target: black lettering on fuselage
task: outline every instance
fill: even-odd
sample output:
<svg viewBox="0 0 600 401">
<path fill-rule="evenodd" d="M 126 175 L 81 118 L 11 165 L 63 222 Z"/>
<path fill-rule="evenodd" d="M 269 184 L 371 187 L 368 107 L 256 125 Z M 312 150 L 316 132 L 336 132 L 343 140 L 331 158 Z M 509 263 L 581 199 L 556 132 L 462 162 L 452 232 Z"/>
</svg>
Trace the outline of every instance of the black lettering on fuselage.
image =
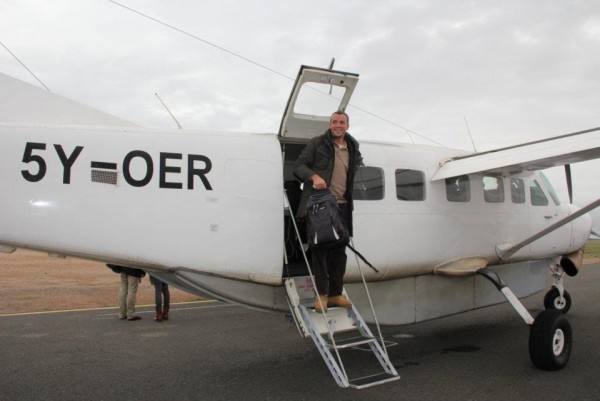
<svg viewBox="0 0 600 401">
<path fill-rule="evenodd" d="M 132 186 L 137 187 L 142 187 L 146 185 L 151 181 L 153 174 L 153 161 L 150 155 L 146 152 L 140 150 L 136 150 L 128 153 L 125 157 L 123 164 L 123 171 L 124 177 L 127 183 Z M 132 160 L 137 157 L 141 157 L 146 163 L 146 175 L 141 180 L 137 180 L 132 177 L 130 170 L 130 165 Z"/>
<path fill-rule="evenodd" d="M 201 180 L 206 190 L 212 190 L 212 186 L 206 177 L 206 174 L 211 171 L 212 165 L 211 161 L 208 157 L 201 155 L 197 155 L 190 154 L 188 157 L 188 189 L 194 189 L 194 176 L 198 176 Z M 204 168 L 200 169 L 195 167 L 195 161 L 200 161 L 204 163 Z"/>
<path fill-rule="evenodd" d="M 44 143 L 27 142 L 25 148 L 22 160 L 22 162 L 28 164 L 33 162 L 37 164 L 37 172 L 34 174 L 27 170 L 21 170 L 22 175 L 27 181 L 32 182 L 37 182 L 43 179 L 45 175 L 47 170 L 47 166 L 45 161 L 43 157 L 39 155 L 33 155 L 34 150 L 46 150 L 46 144 Z"/>
<path fill-rule="evenodd" d="M 71 168 L 79 155 L 83 149 L 83 146 L 76 146 L 75 148 L 69 157 L 67 157 L 61 145 L 54 144 L 54 146 L 57 153 L 63 166 L 63 184 L 70 184 Z"/>
<path fill-rule="evenodd" d="M 181 167 L 175 166 L 167 166 L 167 160 L 170 159 L 182 160 L 182 154 L 178 153 L 174 153 L 160 152 L 160 165 L 159 170 L 160 174 L 159 187 L 164 188 L 182 189 L 182 182 L 167 182 L 166 177 L 167 173 L 174 173 L 181 174 Z"/>
<path fill-rule="evenodd" d="M 134 187 L 144 187 L 150 183 L 154 175 L 154 160 L 148 152 L 141 150 L 133 150 L 126 154 L 122 163 L 123 175 L 126 183 Z M 39 182 L 45 178 L 48 168 L 46 153 L 47 143 L 26 142 L 22 162 L 29 168 L 21 170 L 22 177 L 29 182 Z M 180 153 L 166 152 L 160 152 L 158 168 L 159 178 L 159 188 L 176 189 L 182 189 L 184 184 L 182 174 L 184 155 Z M 212 168 L 212 161 L 207 156 L 195 154 L 187 154 L 187 190 L 193 190 L 195 177 L 199 178 L 206 190 L 214 190 L 207 176 Z M 63 184 L 71 184 L 71 173 L 78 158 L 84 149 L 84 146 L 75 146 L 72 152 L 68 156 L 61 144 L 54 144 L 54 148 L 63 167 L 63 175 L 62 180 Z M 117 163 L 109 162 L 91 161 L 92 177 L 92 182 L 96 182 L 93 175 L 99 170 L 111 170 L 113 174 L 117 173 Z M 131 165 L 137 157 L 142 159 L 141 169 L 143 177 L 134 177 L 132 174 Z"/>
</svg>

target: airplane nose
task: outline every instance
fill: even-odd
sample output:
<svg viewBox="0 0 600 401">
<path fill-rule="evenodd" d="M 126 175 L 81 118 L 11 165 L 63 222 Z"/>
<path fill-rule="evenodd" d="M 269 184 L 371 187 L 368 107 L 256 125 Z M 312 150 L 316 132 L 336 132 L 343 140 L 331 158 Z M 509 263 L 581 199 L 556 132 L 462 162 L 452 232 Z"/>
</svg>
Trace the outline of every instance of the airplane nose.
<svg viewBox="0 0 600 401">
<path fill-rule="evenodd" d="M 589 238 L 592 228 L 592 219 L 590 214 L 587 213 L 572 221 L 572 247 L 576 244 L 580 245 L 577 249 L 583 247 Z M 568 205 L 569 209 L 569 214 L 575 213 L 577 211 L 581 209 L 574 205 Z"/>
<path fill-rule="evenodd" d="M 568 253 L 562 256 L 560 263 L 566 273 L 570 276 L 575 276 L 581 267 L 583 262 L 583 249 L 590 235 L 592 227 L 592 219 L 590 215 L 586 213 L 571 222 L 572 231 L 571 238 L 571 243 Z M 574 205 L 568 205 L 569 210 L 569 214 L 575 213 L 577 211 L 581 209 Z"/>
</svg>

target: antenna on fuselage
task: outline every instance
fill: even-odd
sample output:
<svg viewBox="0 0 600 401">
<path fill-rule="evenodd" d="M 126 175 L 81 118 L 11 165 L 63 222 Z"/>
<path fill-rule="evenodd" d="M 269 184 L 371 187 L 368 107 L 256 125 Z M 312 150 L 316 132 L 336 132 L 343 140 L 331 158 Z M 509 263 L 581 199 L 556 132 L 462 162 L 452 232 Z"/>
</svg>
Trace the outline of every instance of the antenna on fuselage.
<svg viewBox="0 0 600 401">
<path fill-rule="evenodd" d="M 473 147 L 473 151 L 476 152 L 477 152 L 472 135 L 465 116 L 463 116 L 464 121 L 470 138 Z"/>
<path fill-rule="evenodd" d="M 332 70 L 335 62 L 335 58 L 333 56 L 330 62 L 329 68 L 327 69 Z M 329 95 L 333 94 L 332 93 L 332 89 L 333 85 L 330 85 L 330 88 Z"/>
<path fill-rule="evenodd" d="M 183 129 L 179 122 L 178 121 L 174 116 L 166 105 L 161 98 L 158 93 L 155 93 L 156 96 L 159 100 L 163 106 L 167 111 L 169 114 L 173 119 L 177 125 L 179 129 Z"/>
</svg>

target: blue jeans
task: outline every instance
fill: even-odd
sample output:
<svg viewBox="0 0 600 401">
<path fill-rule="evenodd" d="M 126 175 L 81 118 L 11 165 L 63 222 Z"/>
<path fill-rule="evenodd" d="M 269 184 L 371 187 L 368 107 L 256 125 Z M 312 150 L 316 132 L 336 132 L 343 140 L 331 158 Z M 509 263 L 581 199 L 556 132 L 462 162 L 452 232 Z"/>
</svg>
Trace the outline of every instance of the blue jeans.
<svg viewBox="0 0 600 401">
<path fill-rule="evenodd" d="M 155 302 L 156 308 L 165 308 L 169 307 L 170 299 L 170 294 L 168 284 L 159 280 L 154 277 L 155 297 Z M 164 296 L 164 304 L 162 301 Z"/>
</svg>

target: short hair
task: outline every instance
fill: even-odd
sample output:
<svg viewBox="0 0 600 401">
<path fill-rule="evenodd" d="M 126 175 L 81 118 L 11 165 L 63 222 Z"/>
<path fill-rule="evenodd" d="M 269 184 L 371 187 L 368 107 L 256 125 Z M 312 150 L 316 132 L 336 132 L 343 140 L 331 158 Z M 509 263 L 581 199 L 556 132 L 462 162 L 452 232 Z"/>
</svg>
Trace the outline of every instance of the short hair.
<svg viewBox="0 0 600 401">
<path fill-rule="evenodd" d="M 331 123 L 331 118 L 335 115 L 345 115 L 347 120 L 348 125 L 349 123 L 349 116 L 346 112 L 342 111 L 337 111 L 333 113 L 332 114 L 330 117 L 330 121 Z"/>
</svg>

